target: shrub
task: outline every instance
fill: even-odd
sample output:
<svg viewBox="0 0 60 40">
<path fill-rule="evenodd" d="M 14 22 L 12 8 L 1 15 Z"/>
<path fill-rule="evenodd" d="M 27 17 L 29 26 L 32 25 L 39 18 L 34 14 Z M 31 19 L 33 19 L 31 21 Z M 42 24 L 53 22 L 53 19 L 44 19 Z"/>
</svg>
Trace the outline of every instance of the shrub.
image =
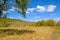
<svg viewBox="0 0 60 40">
<path fill-rule="evenodd" d="M 56 26 L 60 26 L 60 22 L 59 20 L 56 24 Z"/>
</svg>

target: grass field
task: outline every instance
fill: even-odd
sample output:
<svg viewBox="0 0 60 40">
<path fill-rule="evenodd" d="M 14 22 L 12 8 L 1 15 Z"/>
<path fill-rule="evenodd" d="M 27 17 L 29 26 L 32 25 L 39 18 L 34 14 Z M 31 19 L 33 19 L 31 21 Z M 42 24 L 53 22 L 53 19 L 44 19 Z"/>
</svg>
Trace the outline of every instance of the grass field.
<svg viewBox="0 0 60 40">
<path fill-rule="evenodd" d="M 16 20 L 3 18 L 1 19 L 0 20 L 0 40 L 60 40 L 60 26 L 35 26 L 34 22 L 27 22 L 20 20 Z"/>
<path fill-rule="evenodd" d="M 0 40 L 60 40 L 60 29 L 59 28 L 49 27 L 41 26 L 43 27 L 37 27 L 27 26 L 29 27 L 26 26 L 24 27 L 12 27 L 0 28 Z"/>
</svg>

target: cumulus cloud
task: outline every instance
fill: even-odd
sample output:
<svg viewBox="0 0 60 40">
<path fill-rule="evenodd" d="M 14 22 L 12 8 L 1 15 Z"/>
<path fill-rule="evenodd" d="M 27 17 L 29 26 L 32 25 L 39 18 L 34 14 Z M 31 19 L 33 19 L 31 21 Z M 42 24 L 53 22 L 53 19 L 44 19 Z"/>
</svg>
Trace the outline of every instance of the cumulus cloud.
<svg viewBox="0 0 60 40">
<path fill-rule="evenodd" d="M 26 12 L 26 13 L 30 13 L 34 11 L 34 10 L 38 12 L 54 12 L 55 8 L 56 10 L 56 5 L 50 5 L 42 6 L 38 5 L 34 8 L 28 8 Z"/>
<path fill-rule="evenodd" d="M 46 10 L 47 9 L 43 6 L 41 6 L 37 5 L 36 10 L 39 12 L 45 12 Z"/>
<path fill-rule="evenodd" d="M 28 8 L 26 12 L 26 13 L 30 13 L 34 11 L 36 9 L 34 8 Z"/>
<path fill-rule="evenodd" d="M 53 12 L 55 10 L 56 6 L 54 5 L 48 5 L 47 10 L 47 12 Z"/>
</svg>

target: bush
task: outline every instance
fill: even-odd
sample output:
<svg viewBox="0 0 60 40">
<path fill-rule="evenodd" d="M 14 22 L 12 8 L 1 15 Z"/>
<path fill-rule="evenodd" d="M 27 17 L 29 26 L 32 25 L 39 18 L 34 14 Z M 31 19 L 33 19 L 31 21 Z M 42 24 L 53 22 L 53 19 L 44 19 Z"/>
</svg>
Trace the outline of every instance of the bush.
<svg viewBox="0 0 60 40">
<path fill-rule="evenodd" d="M 43 20 L 41 21 L 39 21 L 34 25 L 39 26 L 45 26 L 45 21 Z"/>
<path fill-rule="evenodd" d="M 55 21 L 53 20 L 46 20 L 45 22 L 46 26 L 55 26 Z"/>
<path fill-rule="evenodd" d="M 48 20 L 44 20 L 36 22 L 36 24 L 34 25 L 39 26 L 60 26 L 60 22 L 55 23 L 57 22 L 55 21 L 50 19 Z"/>
<path fill-rule="evenodd" d="M 56 24 L 56 26 L 60 26 L 60 22 L 59 20 Z"/>
</svg>

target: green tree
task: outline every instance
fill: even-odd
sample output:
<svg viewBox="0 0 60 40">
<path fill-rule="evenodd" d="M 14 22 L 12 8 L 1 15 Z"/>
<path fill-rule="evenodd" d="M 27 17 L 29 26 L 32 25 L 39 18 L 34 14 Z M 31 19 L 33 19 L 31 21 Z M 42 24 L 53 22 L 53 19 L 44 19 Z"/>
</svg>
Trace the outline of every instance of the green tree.
<svg viewBox="0 0 60 40">
<path fill-rule="evenodd" d="M 55 21 L 50 19 L 48 20 L 45 21 L 45 22 L 47 26 L 55 26 Z"/>
<path fill-rule="evenodd" d="M 14 7 L 16 8 L 14 9 L 22 13 L 23 17 L 25 17 L 26 11 L 28 7 L 29 3 L 30 0 L 15 0 L 14 2 L 10 2 L 7 0 L 0 0 L 0 18 L 2 15 L 4 10 L 6 13 L 8 11 L 8 7 L 7 6 L 11 7 L 9 6 L 10 4 L 12 8 L 13 4 L 16 5 Z M 6 18 L 6 15 L 5 16 Z"/>
<path fill-rule="evenodd" d="M 36 26 L 45 26 L 45 21 L 43 20 L 39 21 L 36 23 Z"/>
</svg>

